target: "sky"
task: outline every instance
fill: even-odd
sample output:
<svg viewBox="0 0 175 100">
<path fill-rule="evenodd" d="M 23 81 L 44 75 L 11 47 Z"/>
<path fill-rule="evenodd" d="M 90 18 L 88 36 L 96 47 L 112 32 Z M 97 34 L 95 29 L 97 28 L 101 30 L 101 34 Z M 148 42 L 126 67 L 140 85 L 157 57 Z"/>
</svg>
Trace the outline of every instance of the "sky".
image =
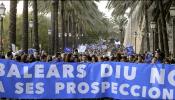
<svg viewBox="0 0 175 100">
<path fill-rule="evenodd" d="M 3 2 L 6 8 L 6 12 L 9 12 L 10 6 L 10 1 L 8 0 L 0 0 L 0 4 L 1 3 Z M 23 5 L 22 2 L 20 2 L 18 3 L 17 12 L 18 14 L 22 14 Z"/>
<path fill-rule="evenodd" d="M 107 18 L 110 18 L 111 16 L 112 10 L 108 10 L 106 7 L 108 1 L 106 0 L 102 0 L 98 2 L 96 2 L 96 3 L 98 7 L 99 10 L 104 13 Z M 3 2 L 6 8 L 6 12 L 9 12 L 10 6 L 10 1 L 8 0 L 0 0 L 0 3 Z M 17 8 L 17 12 L 18 14 L 22 14 L 23 4 L 23 3 L 21 0 L 18 4 Z M 29 11 L 31 10 L 30 8 Z"/>
<path fill-rule="evenodd" d="M 96 3 L 98 7 L 99 10 L 104 13 L 107 18 L 111 18 L 111 16 L 112 10 L 108 10 L 106 7 L 108 0 L 102 0 L 98 2 L 96 2 Z"/>
</svg>

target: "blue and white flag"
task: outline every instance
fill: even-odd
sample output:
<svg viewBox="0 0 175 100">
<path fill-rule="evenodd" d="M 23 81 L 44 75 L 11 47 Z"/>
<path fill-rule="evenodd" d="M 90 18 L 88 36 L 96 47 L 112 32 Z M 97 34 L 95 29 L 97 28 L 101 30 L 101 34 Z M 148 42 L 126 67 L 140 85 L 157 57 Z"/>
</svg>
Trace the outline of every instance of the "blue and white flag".
<svg viewBox="0 0 175 100">
<path fill-rule="evenodd" d="M 35 51 L 36 53 L 36 49 L 31 48 L 29 49 L 28 50 L 28 54 L 34 54 Z"/>
<path fill-rule="evenodd" d="M 73 50 L 70 48 L 64 48 L 64 52 L 67 53 L 71 53 Z"/>
<path fill-rule="evenodd" d="M 128 55 L 133 55 L 134 53 L 134 51 L 133 46 L 130 46 L 125 48 L 125 53 Z"/>
<path fill-rule="evenodd" d="M 116 48 L 120 47 L 118 46 L 122 44 L 121 43 L 120 41 L 114 41 Z"/>
<path fill-rule="evenodd" d="M 87 48 L 85 45 L 80 45 L 78 48 L 78 52 L 81 53 L 85 52 Z"/>
<path fill-rule="evenodd" d="M 145 61 L 143 62 L 147 63 L 151 63 L 153 56 L 154 55 L 150 52 L 148 52 L 145 57 Z"/>
</svg>

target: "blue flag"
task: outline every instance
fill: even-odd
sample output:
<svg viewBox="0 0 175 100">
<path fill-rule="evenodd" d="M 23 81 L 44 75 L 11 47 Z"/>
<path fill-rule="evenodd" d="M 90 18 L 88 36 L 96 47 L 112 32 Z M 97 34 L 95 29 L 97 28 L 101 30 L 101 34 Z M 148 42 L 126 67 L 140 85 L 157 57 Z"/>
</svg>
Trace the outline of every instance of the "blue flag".
<svg viewBox="0 0 175 100">
<path fill-rule="evenodd" d="M 67 53 L 71 53 L 72 51 L 72 49 L 70 48 L 64 48 L 64 52 Z"/>
<path fill-rule="evenodd" d="M 133 55 L 134 53 L 134 51 L 133 46 L 128 46 L 130 47 L 126 47 L 125 50 L 126 54 L 129 55 Z"/>
<path fill-rule="evenodd" d="M 35 51 L 36 53 L 36 49 L 31 48 L 29 49 L 28 50 L 28 54 L 34 54 Z"/>
<path fill-rule="evenodd" d="M 147 53 L 145 57 L 145 61 L 143 62 L 147 63 L 151 63 L 152 58 L 153 56 L 151 52 Z"/>
</svg>

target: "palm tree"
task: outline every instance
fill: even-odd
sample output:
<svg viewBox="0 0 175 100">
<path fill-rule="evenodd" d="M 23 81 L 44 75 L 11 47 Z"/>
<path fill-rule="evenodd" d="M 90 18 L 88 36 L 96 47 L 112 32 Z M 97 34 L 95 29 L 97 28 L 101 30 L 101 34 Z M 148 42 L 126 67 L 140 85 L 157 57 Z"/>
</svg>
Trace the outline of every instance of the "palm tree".
<svg viewBox="0 0 175 100">
<path fill-rule="evenodd" d="M 93 0 L 87 1 L 76 0 L 78 1 L 71 0 L 69 1 L 62 0 L 60 1 L 61 5 L 61 10 L 62 30 L 63 35 L 62 33 L 63 48 L 61 49 L 64 49 L 65 45 L 65 38 L 64 34 L 66 30 L 65 23 L 66 20 L 68 20 L 68 15 L 67 17 L 64 15 L 72 13 L 71 14 L 71 16 L 76 18 L 72 18 L 72 27 L 75 27 L 76 23 L 77 25 L 77 20 L 79 20 L 79 22 L 83 21 L 83 25 L 82 27 L 86 26 L 85 32 L 87 30 L 91 30 L 95 32 L 96 32 L 102 29 L 100 28 L 105 25 L 102 19 L 103 17 L 102 13 L 98 10 L 98 8 L 94 2 Z M 43 12 L 47 12 L 46 13 L 50 11 L 49 7 L 51 5 L 52 10 L 53 8 L 51 2 L 47 1 L 48 2 L 41 2 L 41 8 L 40 6 L 39 11 Z M 72 36 L 75 37 L 75 29 L 77 28 L 74 28 L 70 31 L 72 32 Z M 55 48 L 57 46 L 53 47 Z M 56 46 L 56 43 L 54 43 L 55 44 Z M 45 10 L 44 8 L 45 6 Z"/>
<path fill-rule="evenodd" d="M 144 8 L 145 8 L 145 16 L 146 24 L 148 23 L 147 17 L 147 13 L 151 13 L 147 11 L 151 6 L 153 9 L 152 14 L 154 16 L 150 16 L 153 17 L 154 21 L 156 21 L 158 24 L 158 35 L 157 33 L 155 34 L 156 36 L 154 37 L 158 38 L 157 34 L 158 36 L 159 34 L 159 38 L 160 46 L 161 50 L 164 51 L 166 56 L 169 56 L 169 52 L 168 39 L 167 29 L 166 26 L 167 16 L 169 16 L 169 11 L 168 13 L 169 8 L 174 1 L 175 3 L 175 1 L 170 0 L 166 0 L 166 3 L 165 1 L 164 3 L 165 0 L 144 0 L 139 2 L 143 2 L 145 7 L 141 7 Z M 128 7 L 134 8 L 134 5 L 138 3 L 133 3 L 136 2 L 137 2 L 137 0 L 121 1 L 123 0 L 118 1 L 112 0 L 108 3 L 108 5 L 110 8 L 114 8 L 113 15 L 116 15 L 117 16 L 121 14 L 122 16 Z M 157 46 L 158 41 L 157 40 L 159 39 L 155 39 L 154 43 L 157 47 L 158 49 L 158 44 Z M 150 32 L 149 31 L 148 25 L 145 25 L 146 27 L 146 33 Z M 148 34 L 146 34 L 147 40 L 148 42 Z M 140 10 L 141 11 L 143 9 L 140 9 Z M 156 4 L 156 8 L 155 6 Z M 152 7 L 153 5 L 154 7 Z M 132 10 L 131 11 L 132 13 Z"/>
<path fill-rule="evenodd" d="M 168 57 L 169 55 L 169 50 L 168 41 L 167 32 L 166 23 L 165 16 L 166 18 L 165 14 L 165 11 L 163 5 L 164 7 L 163 2 L 164 1 L 160 0 L 157 2 L 159 3 L 160 17 L 162 25 L 163 38 L 164 42 L 164 46 L 165 56 Z"/>
<path fill-rule="evenodd" d="M 65 8 L 64 10 L 65 6 L 65 0 L 61 0 L 61 13 L 62 27 L 62 41 L 63 45 L 62 46 L 62 50 L 64 50 L 65 46 Z"/>
<path fill-rule="evenodd" d="M 67 46 L 70 47 L 72 48 L 71 43 L 72 43 L 71 40 L 71 36 L 69 36 L 69 33 L 73 32 L 72 31 L 72 20 L 70 14 L 72 13 L 69 13 L 68 18 L 68 23 L 69 21 L 68 27 L 69 25 L 68 30 L 68 41 L 67 41 L 69 45 Z"/>
<path fill-rule="evenodd" d="M 65 33 L 67 33 L 65 37 L 65 47 L 68 47 L 68 39 L 69 27 L 69 22 L 68 15 L 69 17 L 68 12 L 66 12 L 65 15 Z"/>
<path fill-rule="evenodd" d="M 128 19 L 123 16 L 116 16 L 118 17 L 114 17 L 113 22 L 114 24 L 118 26 L 118 30 L 120 31 L 120 39 L 122 45 L 124 41 L 124 34 L 125 28 L 124 28 L 126 25 L 128 21 L 126 20 Z"/>
<path fill-rule="evenodd" d="M 10 20 L 9 25 L 9 35 L 10 45 L 9 46 L 11 51 L 12 49 L 11 44 L 15 44 L 16 46 L 16 20 L 17 6 L 17 0 L 10 0 L 10 13 L 9 22 Z"/>
<path fill-rule="evenodd" d="M 34 28 L 33 26 L 34 30 L 34 47 L 37 51 L 38 53 L 39 51 L 39 42 L 38 29 L 38 13 L 37 4 L 37 0 L 33 0 L 33 12 L 34 24 Z"/>
<path fill-rule="evenodd" d="M 55 13 L 56 15 L 55 11 L 56 13 L 55 9 L 56 11 L 55 6 L 55 0 L 52 0 L 52 4 L 51 15 L 51 26 L 52 34 L 51 47 L 51 54 L 54 54 L 55 48 Z"/>
<path fill-rule="evenodd" d="M 76 29 L 75 31 L 76 27 L 76 22 L 75 13 L 73 11 L 72 16 L 73 16 L 72 19 L 72 28 L 73 40 L 73 48 L 76 48 Z"/>
<path fill-rule="evenodd" d="M 154 44 L 155 48 L 154 46 L 155 50 L 158 49 L 159 49 L 159 40 L 158 27 L 158 22 L 159 24 L 158 19 L 155 20 L 156 24 L 156 28 L 154 32 L 155 36 L 154 35 L 155 39 L 154 43 L 156 44 Z"/>
<path fill-rule="evenodd" d="M 59 48 L 58 35 L 58 9 L 59 1 L 57 0 L 55 2 L 55 53 L 58 52 Z"/>
<path fill-rule="evenodd" d="M 163 53 L 164 51 L 164 43 L 163 40 L 164 42 L 163 38 L 162 29 L 162 24 L 160 18 L 158 18 L 158 33 L 160 46 L 160 49 Z"/>
<path fill-rule="evenodd" d="M 28 0 L 24 0 L 23 3 L 23 28 L 22 41 L 22 48 L 26 54 L 27 52 L 28 54 Z"/>
<path fill-rule="evenodd" d="M 149 28 L 148 15 L 148 4 L 147 0 L 143 2 L 144 10 L 145 14 L 144 12 L 145 16 L 145 21 L 146 21 L 145 25 L 146 23 L 145 28 L 145 32 L 147 45 L 147 51 L 150 51 L 150 47 L 149 34 Z M 143 40 L 142 42 L 144 42 Z M 143 36 L 143 38 L 144 38 L 144 37 Z M 144 51 L 144 50 L 143 49 L 143 51 Z"/>
<path fill-rule="evenodd" d="M 136 1 L 138 0 L 122 1 L 115 1 L 111 0 L 108 4 L 108 6 L 109 8 L 114 7 L 113 15 L 116 16 L 123 15 L 128 8 L 131 8 L 131 10 L 130 14 L 132 14 L 132 13 L 135 9 L 135 8 L 139 3 L 140 7 L 139 10 L 137 15 L 136 15 L 139 21 L 139 25 L 140 24 L 142 23 L 144 18 L 145 18 L 145 27 L 144 34 L 142 38 L 143 41 L 141 42 L 144 42 L 144 38 L 146 38 L 147 51 L 150 51 L 150 45 L 149 34 L 148 34 L 150 30 L 149 29 L 149 23 L 148 12 L 149 14 L 148 9 L 156 2 L 154 1 L 148 0 Z M 142 46 L 144 49 L 143 45 L 144 47 L 144 43 L 141 44 L 143 44 Z M 144 51 L 143 48 L 142 51 Z M 112 4 L 113 3 L 115 4 Z M 122 9 L 119 9 L 120 8 Z"/>
</svg>

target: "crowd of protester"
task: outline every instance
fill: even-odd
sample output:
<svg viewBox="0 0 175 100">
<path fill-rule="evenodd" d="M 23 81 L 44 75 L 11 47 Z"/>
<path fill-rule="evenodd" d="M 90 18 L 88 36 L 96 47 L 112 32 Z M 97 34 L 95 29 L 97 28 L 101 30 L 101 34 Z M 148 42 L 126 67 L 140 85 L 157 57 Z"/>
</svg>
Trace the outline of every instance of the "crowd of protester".
<svg viewBox="0 0 175 100">
<path fill-rule="evenodd" d="M 108 61 L 121 62 L 138 63 L 153 63 L 151 64 L 158 63 L 171 64 L 175 64 L 175 59 L 169 57 L 165 57 L 164 53 L 159 50 L 157 50 L 149 55 L 152 57 L 148 57 L 148 51 L 143 54 L 137 54 L 127 55 L 122 52 L 118 51 L 111 52 L 111 54 L 109 55 L 104 55 L 105 53 L 107 54 L 107 51 L 103 51 L 103 54 L 100 54 L 97 49 L 97 51 L 87 51 L 84 53 L 79 53 L 77 49 L 76 49 L 72 52 L 68 53 L 64 53 L 58 52 L 54 55 L 52 56 L 46 53 L 46 52 L 30 54 L 23 54 L 25 53 L 18 54 L 14 54 L 11 52 L 7 52 L 7 54 L 5 55 L 1 55 L 0 58 L 3 59 L 15 60 L 19 62 L 27 63 L 31 63 L 36 61 L 47 62 L 93 62 L 91 63 L 98 62 Z"/>
</svg>

